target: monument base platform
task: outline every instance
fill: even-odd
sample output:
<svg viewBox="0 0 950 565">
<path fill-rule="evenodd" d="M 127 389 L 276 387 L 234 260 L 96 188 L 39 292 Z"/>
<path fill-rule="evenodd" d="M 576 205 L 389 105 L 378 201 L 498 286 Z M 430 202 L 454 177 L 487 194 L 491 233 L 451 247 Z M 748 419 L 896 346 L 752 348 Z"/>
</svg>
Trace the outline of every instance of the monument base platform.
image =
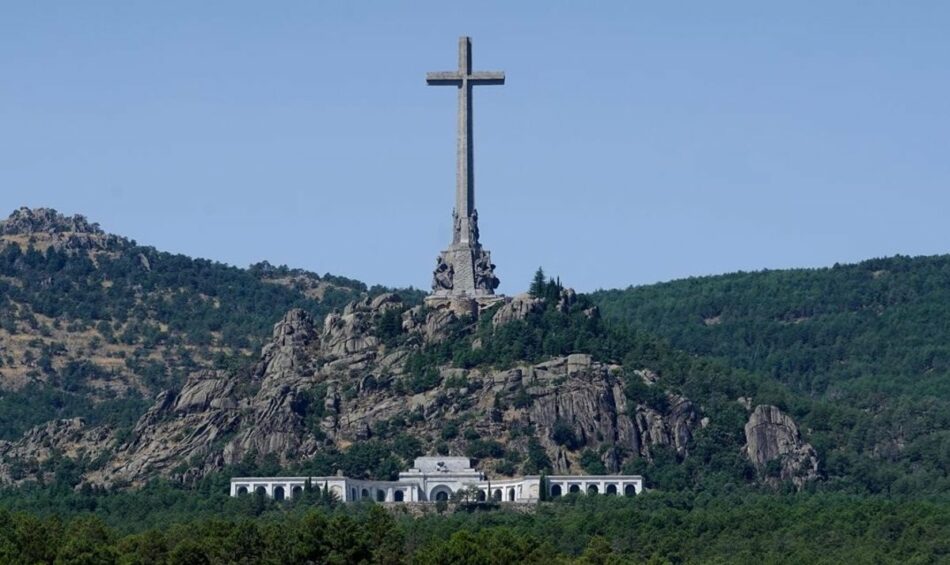
<svg viewBox="0 0 950 565">
<path fill-rule="evenodd" d="M 511 300 L 508 296 L 489 294 L 472 296 L 464 294 L 460 295 L 433 293 L 426 297 L 424 301 L 426 306 L 432 309 L 449 309 L 458 315 L 471 315 L 477 317 L 478 314 L 498 304 L 502 304 Z"/>
</svg>

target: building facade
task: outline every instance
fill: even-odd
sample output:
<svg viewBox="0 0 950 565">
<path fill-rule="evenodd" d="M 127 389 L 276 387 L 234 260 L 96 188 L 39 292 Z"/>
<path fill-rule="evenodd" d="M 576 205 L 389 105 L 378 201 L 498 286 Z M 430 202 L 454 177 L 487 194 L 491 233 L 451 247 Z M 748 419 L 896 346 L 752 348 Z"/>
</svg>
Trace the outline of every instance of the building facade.
<svg viewBox="0 0 950 565">
<path fill-rule="evenodd" d="M 311 477 L 240 477 L 231 479 L 230 494 L 234 497 L 255 493 L 279 500 L 296 498 L 302 494 L 308 482 L 315 488 L 327 489 L 344 502 L 368 501 L 383 502 L 433 502 L 451 499 L 456 492 L 470 489 L 477 501 L 492 500 L 508 502 L 536 502 L 541 498 L 542 478 L 538 475 L 506 479 L 492 480 L 471 467 L 470 460 L 464 457 L 421 457 L 416 459 L 412 468 L 401 473 L 397 481 L 379 481 L 354 479 L 343 476 Z M 605 475 L 599 476 L 554 475 L 545 477 L 544 485 L 550 498 L 575 493 L 633 496 L 643 491 L 643 478 L 638 475 Z"/>
</svg>

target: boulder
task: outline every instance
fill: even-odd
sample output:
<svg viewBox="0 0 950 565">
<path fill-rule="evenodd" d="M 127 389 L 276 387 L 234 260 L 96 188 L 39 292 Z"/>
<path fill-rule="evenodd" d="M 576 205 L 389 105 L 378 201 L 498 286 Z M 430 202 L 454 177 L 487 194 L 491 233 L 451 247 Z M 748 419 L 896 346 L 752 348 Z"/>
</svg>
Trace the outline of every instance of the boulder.
<svg viewBox="0 0 950 565">
<path fill-rule="evenodd" d="M 514 297 L 495 312 L 492 318 L 492 326 L 497 327 L 510 322 L 524 319 L 532 313 L 543 311 L 544 307 L 544 303 L 542 299 L 533 297 L 526 293 Z"/>
<path fill-rule="evenodd" d="M 745 426 L 746 444 L 742 450 L 756 468 L 767 474 L 766 480 L 774 482 L 775 480 L 790 481 L 800 488 L 807 482 L 818 478 L 818 460 L 817 453 L 811 445 L 802 440 L 797 426 L 792 418 L 775 406 L 769 405 L 757 405 Z M 778 461 L 777 476 L 768 474 L 768 465 L 774 461 Z"/>
<path fill-rule="evenodd" d="M 228 396 L 231 389 L 231 384 L 227 375 L 214 371 L 200 371 L 190 378 L 175 399 L 173 411 L 181 413 L 201 412 L 211 408 L 221 408 L 234 407 L 235 403 Z"/>
</svg>

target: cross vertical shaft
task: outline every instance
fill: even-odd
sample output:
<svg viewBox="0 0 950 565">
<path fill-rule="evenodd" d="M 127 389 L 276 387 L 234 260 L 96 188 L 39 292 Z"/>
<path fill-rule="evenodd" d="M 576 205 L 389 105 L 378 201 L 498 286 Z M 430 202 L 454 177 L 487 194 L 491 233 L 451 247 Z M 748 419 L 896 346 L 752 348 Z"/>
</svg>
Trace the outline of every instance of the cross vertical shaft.
<svg viewBox="0 0 950 565">
<path fill-rule="evenodd" d="M 456 213 L 461 222 L 459 228 L 460 233 L 454 234 L 453 241 L 469 242 L 470 225 L 468 220 L 474 208 L 474 188 L 472 110 L 472 86 L 467 78 L 471 76 L 471 43 L 469 37 L 460 37 L 459 42 L 459 53 L 458 72 L 462 76 L 458 91 L 457 166 Z"/>
<path fill-rule="evenodd" d="M 472 235 L 475 227 L 472 218 L 475 214 L 474 196 L 473 135 L 472 119 L 473 111 L 473 87 L 479 85 L 504 85 L 505 77 L 503 72 L 486 71 L 472 72 L 471 38 L 464 36 L 459 38 L 458 57 L 458 71 L 427 73 L 427 84 L 456 86 L 458 90 L 457 141 L 457 180 L 455 213 L 457 217 L 454 228 L 453 243 L 463 243 L 476 244 Z"/>
</svg>

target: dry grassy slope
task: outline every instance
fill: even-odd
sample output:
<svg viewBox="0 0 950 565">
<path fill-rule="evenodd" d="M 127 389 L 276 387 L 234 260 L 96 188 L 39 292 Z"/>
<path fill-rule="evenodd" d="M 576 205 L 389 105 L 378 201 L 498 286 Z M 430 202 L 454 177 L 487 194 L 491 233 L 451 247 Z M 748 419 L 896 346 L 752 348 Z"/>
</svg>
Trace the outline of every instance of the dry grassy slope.
<svg viewBox="0 0 950 565">
<path fill-rule="evenodd" d="M 90 362 L 108 371 L 108 378 L 92 378 L 87 384 L 104 398 L 127 394 L 130 389 L 144 395 L 150 395 L 156 392 L 143 377 L 131 369 L 127 361 L 134 358 L 160 362 L 172 371 L 184 368 L 183 352 L 200 368 L 210 367 L 216 355 L 252 354 L 250 350 L 242 350 L 220 345 L 220 335 L 212 334 L 212 344 L 198 346 L 190 343 L 187 336 L 169 329 L 167 325 L 148 318 L 135 319 L 135 323 L 153 327 L 159 331 L 167 333 L 169 338 L 165 342 L 148 346 L 124 343 L 114 338 L 129 329 L 131 321 L 121 324 L 111 322 L 112 333 L 106 336 L 94 325 L 89 325 L 67 317 L 52 318 L 34 312 L 30 304 L 13 302 L 14 328 L 0 328 L 0 355 L 3 359 L 3 365 L 0 369 L 0 389 L 17 390 L 32 382 L 49 383 L 50 375 L 40 367 L 45 352 L 51 359 L 53 371 L 61 371 L 71 362 Z M 71 232 L 61 232 L 55 235 L 41 232 L 28 235 L 0 235 L 0 249 L 10 243 L 18 245 L 25 252 L 30 245 L 42 252 L 62 241 L 63 237 L 78 235 Z M 93 248 L 76 252 L 87 254 L 95 263 L 102 254 L 116 255 L 115 251 Z M 10 277 L 4 279 L 20 286 L 23 282 Z M 90 239 L 98 242 L 102 238 L 94 233 Z M 112 281 L 104 280 L 103 287 L 111 286 Z"/>
<path fill-rule="evenodd" d="M 323 300 L 329 290 L 340 288 L 329 282 L 317 279 L 307 274 L 296 274 L 265 279 L 265 282 L 281 285 L 301 292 L 309 298 L 317 300 Z"/>
<path fill-rule="evenodd" d="M 104 231 L 81 216 L 66 217 L 50 209 L 19 209 L 0 223 L 0 253 L 8 254 L 11 246 L 17 246 L 24 257 L 30 249 L 45 255 L 49 249 L 65 255 L 70 262 L 87 258 L 96 272 L 93 276 L 104 291 L 121 286 L 125 315 L 106 320 L 65 315 L 44 315 L 48 308 L 34 302 L 50 295 L 61 299 L 75 272 L 51 269 L 49 275 L 33 267 L 0 269 L 0 413 L 5 399 L 31 385 L 63 391 L 99 403 L 133 395 L 151 399 L 161 390 L 181 383 L 193 371 L 221 365 L 223 359 L 256 355 L 259 342 L 267 337 L 267 330 L 292 302 L 320 314 L 337 303 L 363 295 L 366 287 L 360 283 L 332 277 L 328 280 L 311 273 L 272 268 L 243 270 L 216 263 L 165 254 Z M 238 328 L 248 327 L 248 317 L 257 317 L 265 330 L 240 345 L 222 335 L 221 329 L 211 329 L 200 336 L 168 324 L 168 317 L 186 318 L 190 316 L 218 317 Z M 118 272 L 101 267 L 124 260 L 136 273 Z M 81 374 L 81 387 L 69 377 L 81 363 L 94 369 Z M 185 295 L 190 307 L 184 314 L 168 313 Z M 249 287 L 221 292 L 214 284 L 218 283 L 232 287 Z M 154 269 L 162 273 L 158 283 L 147 278 Z M 179 269 L 184 272 L 182 284 L 174 286 Z M 279 303 L 268 304 L 265 299 L 276 294 Z M 169 305 L 163 313 L 155 310 L 163 301 Z M 64 412 L 63 418 L 84 415 Z M 279 293 L 267 292 L 267 288 L 280 288 Z"/>
</svg>

